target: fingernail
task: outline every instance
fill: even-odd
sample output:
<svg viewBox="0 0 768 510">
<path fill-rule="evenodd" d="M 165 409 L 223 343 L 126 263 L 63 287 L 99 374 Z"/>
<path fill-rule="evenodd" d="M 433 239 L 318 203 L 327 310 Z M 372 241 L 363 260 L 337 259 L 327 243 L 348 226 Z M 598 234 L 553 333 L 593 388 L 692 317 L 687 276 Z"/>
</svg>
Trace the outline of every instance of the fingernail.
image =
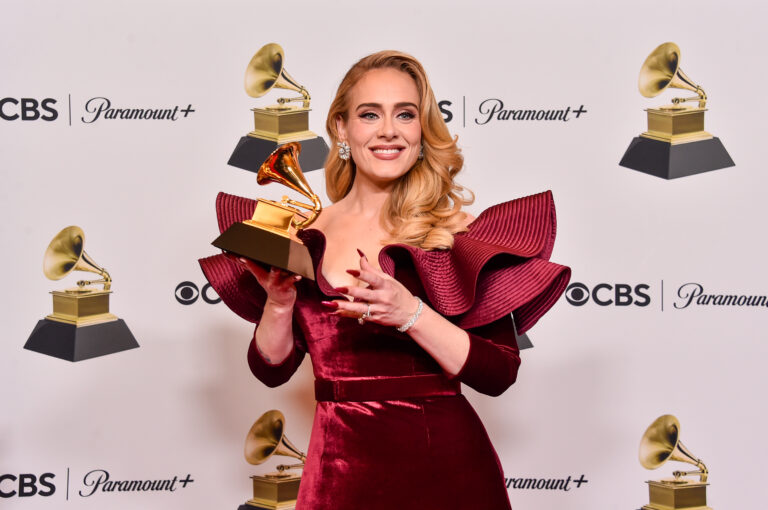
<svg viewBox="0 0 768 510">
<path fill-rule="evenodd" d="M 340 293 L 343 294 L 348 294 L 349 290 L 347 287 L 338 287 L 334 288 L 335 291 Z"/>
<path fill-rule="evenodd" d="M 298 281 L 302 279 L 302 276 L 300 275 L 294 275 L 294 281 Z"/>
<path fill-rule="evenodd" d="M 360 271 L 353 269 L 350 269 L 346 270 L 347 273 L 357 278 L 358 277 L 360 276 Z"/>
<path fill-rule="evenodd" d="M 321 301 L 321 304 L 326 307 L 332 309 L 338 309 L 339 306 L 338 303 L 331 301 Z"/>
<path fill-rule="evenodd" d="M 367 261 L 367 257 L 358 247 L 357 251 L 359 254 L 361 258 L 365 258 Z"/>
<path fill-rule="evenodd" d="M 241 257 L 238 259 L 239 261 L 240 262 L 244 264 L 246 263 L 246 259 L 242 257 Z"/>
</svg>

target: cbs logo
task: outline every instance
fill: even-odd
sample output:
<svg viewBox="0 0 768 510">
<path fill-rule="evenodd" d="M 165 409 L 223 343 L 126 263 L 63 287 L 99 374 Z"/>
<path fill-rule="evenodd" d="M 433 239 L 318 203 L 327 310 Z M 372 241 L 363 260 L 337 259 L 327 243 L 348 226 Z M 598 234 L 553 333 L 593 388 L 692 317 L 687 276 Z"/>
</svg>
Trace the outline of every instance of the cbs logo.
<svg viewBox="0 0 768 510">
<path fill-rule="evenodd" d="M 647 293 L 650 287 L 648 284 L 638 284 L 633 287 L 628 284 L 615 284 L 601 283 L 596 285 L 591 289 L 585 284 L 578 282 L 573 282 L 567 288 L 565 294 L 566 299 L 572 306 L 584 306 L 590 299 L 599 306 L 627 306 L 632 305 L 643 307 L 650 305 L 650 297 Z"/>
<path fill-rule="evenodd" d="M 191 305 L 201 298 L 208 304 L 218 304 L 222 299 L 218 296 L 209 283 L 205 284 L 200 290 L 195 283 L 188 281 L 184 281 L 177 285 L 175 292 L 175 297 L 178 302 L 183 305 Z"/>
<path fill-rule="evenodd" d="M 52 98 L 46 98 L 41 101 L 33 98 L 24 98 L 18 99 L 10 97 L 0 98 L 0 118 L 9 121 L 13 121 L 19 119 L 23 121 L 31 121 L 38 120 L 53 121 L 58 118 L 58 112 L 53 106 L 57 101 Z"/>
<path fill-rule="evenodd" d="M 42 496 L 50 496 L 54 494 L 56 490 L 55 485 L 50 481 L 56 476 L 52 473 L 43 473 L 39 478 L 33 474 L 19 474 L 18 476 L 11 474 L 6 474 L 0 475 L 0 498 L 10 498 L 15 496 L 22 497 L 29 497 L 37 495 Z"/>
<path fill-rule="evenodd" d="M 452 106 L 452 102 L 448 100 L 440 100 L 438 104 L 439 109 L 443 116 L 444 123 L 449 123 L 453 119 L 454 115 L 450 108 Z"/>
</svg>

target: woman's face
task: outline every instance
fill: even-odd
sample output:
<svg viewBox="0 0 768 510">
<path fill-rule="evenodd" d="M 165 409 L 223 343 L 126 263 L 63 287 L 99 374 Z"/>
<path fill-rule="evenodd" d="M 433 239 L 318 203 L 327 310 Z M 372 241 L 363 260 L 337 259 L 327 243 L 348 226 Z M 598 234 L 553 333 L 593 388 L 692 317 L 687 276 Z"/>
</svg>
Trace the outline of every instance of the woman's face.
<svg viewBox="0 0 768 510">
<path fill-rule="evenodd" d="M 340 137 L 350 145 L 352 158 L 359 174 L 379 185 L 385 185 L 404 175 L 416 163 L 421 147 L 421 127 L 419 115 L 420 98 L 415 82 L 407 73 L 390 68 L 367 71 L 349 92 L 349 109 L 346 122 L 342 117 L 337 120 L 337 126 Z"/>
</svg>

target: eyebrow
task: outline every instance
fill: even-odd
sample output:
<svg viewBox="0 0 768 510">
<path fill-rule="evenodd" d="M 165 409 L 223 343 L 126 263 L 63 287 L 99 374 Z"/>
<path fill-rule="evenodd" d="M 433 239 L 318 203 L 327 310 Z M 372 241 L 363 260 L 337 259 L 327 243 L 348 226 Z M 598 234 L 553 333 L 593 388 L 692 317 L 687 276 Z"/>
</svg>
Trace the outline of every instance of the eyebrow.
<svg viewBox="0 0 768 510">
<path fill-rule="evenodd" d="M 371 107 L 376 108 L 383 109 L 383 105 L 379 103 L 363 103 L 358 105 L 355 111 L 357 111 L 363 108 L 367 108 Z M 395 108 L 412 107 L 418 110 L 418 106 L 416 104 L 409 102 L 401 102 L 394 104 Z"/>
</svg>

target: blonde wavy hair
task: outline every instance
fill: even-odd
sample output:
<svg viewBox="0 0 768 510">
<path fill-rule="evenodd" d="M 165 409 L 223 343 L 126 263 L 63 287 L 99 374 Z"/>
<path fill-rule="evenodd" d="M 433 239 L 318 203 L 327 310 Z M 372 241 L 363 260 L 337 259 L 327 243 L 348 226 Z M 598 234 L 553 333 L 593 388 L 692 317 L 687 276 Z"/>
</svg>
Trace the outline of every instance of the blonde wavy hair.
<svg viewBox="0 0 768 510">
<path fill-rule="evenodd" d="M 347 120 L 350 106 L 348 102 L 349 93 L 365 73 L 374 69 L 393 68 L 409 74 L 415 82 L 420 98 L 419 112 L 422 134 L 423 156 L 410 170 L 395 183 L 393 190 L 382 210 L 381 224 L 391 237 L 390 241 L 419 247 L 426 250 L 452 248 L 454 234 L 465 231 L 465 215 L 460 211 L 462 206 L 473 203 L 474 195 L 453 181 L 463 166 L 463 157 L 457 145 L 457 137 L 452 137 L 445 123 L 422 65 L 413 57 L 404 53 L 388 50 L 369 55 L 352 66 L 343 79 L 328 112 L 326 128 L 331 140 L 331 149 L 325 163 L 326 191 L 331 201 L 336 202 L 348 194 L 354 182 L 356 167 L 352 159 L 342 160 L 335 148 L 340 139 L 337 128 L 337 118 Z M 469 193 L 468 197 L 463 196 L 465 191 Z"/>
</svg>

